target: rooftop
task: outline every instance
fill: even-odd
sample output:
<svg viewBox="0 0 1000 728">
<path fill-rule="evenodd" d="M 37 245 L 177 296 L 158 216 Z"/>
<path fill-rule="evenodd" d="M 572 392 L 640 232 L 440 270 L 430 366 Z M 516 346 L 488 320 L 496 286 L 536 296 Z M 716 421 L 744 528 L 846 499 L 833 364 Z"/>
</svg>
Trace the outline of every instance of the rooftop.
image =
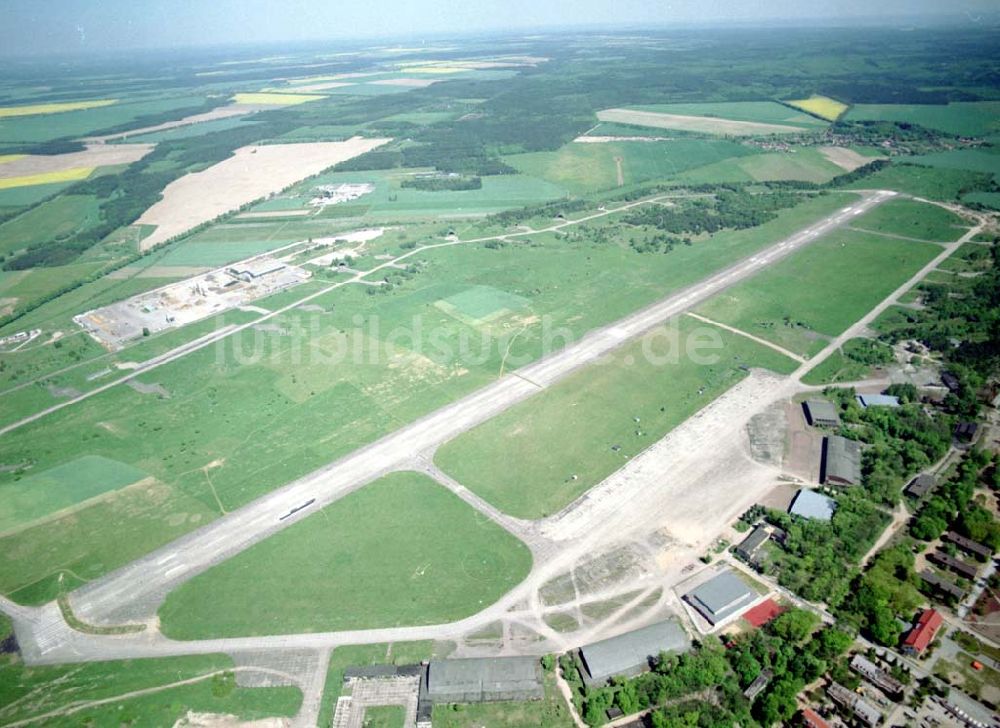
<svg viewBox="0 0 1000 728">
<path fill-rule="evenodd" d="M 428 691 L 432 700 L 438 695 L 444 695 L 456 693 L 486 693 L 536 691 L 542 689 L 538 658 L 530 657 L 505 657 L 454 659 L 435 661 L 430 662 L 428 673 Z"/>
<path fill-rule="evenodd" d="M 725 620 L 739 611 L 755 598 L 756 593 L 743 579 L 730 569 L 725 569 L 709 580 L 687 593 L 685 597 L 707 619 L 714 625 Z"/>
<path fill-rule="evenodd" d="M 788 512 L 804 518 L 830 521 L 836 509 L 836 503 L 833 499 L 809 489 L 803 489 L 798 492 Z"/>
<path fill-rule="evenodd" d="M 687 635 L 675 620 L 666 620 L 639 629 L 583 646 L 580 651 L 588 673 L 593 680 L 603 680 L 615 675 L 628 673 L 646 667 L 650 658 L 657 656 L 661 652 L 686 652 L 690 647 L 690 641 Z"/>
<path fill-rule="evenodd" d="M 941 614 L 931 608 L 922 612 L 916 624 L 904 640 L 904 646 L 918 652 L 922 652 L 933 640 L 943 621 Z"/>
<path fill-rule="evenodd" d="M 809 400 L 804 403 L 806 414 L 810 424 L 838 424 L 840 420 L 837 407 L 832 403 L 826 400 Z"/>
<path fill-rule="evenodd" d="M 856 400 L 863 409 L 871 406 L 877 406 L 898 407 L 900 404 L 898 397 L 880 394 L 862 394 L 856 396 Z"/>
<path fill-rule="evenodd" d="M 858 442 L 834 435 L 825 438 L 824 449 L 824 480 L 848 484 L 858 484 L 861 479 L 861 450 Z"/>
</svg>

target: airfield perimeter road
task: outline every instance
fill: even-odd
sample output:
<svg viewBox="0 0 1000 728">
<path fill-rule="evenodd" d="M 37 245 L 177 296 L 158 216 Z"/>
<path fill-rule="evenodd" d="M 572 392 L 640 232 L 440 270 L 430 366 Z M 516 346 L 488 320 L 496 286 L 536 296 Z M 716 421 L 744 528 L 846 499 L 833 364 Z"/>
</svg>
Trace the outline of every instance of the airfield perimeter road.
<svg viewBox="0 0 1000 728">
<path fill-rule="evenodd" d="M 151 620 L 163 598 L 171 589 L 214 564 L 227 559 L 289 525 L 384 474 L 413 462 L 421 455 L 499 413 L 670 318 L 681 313 L 839 227 L 895 195 L 886 191 L 862 192 L 861 199 L 804 230 L 685 289 L 612 324 L 593 331 L 567 347 L 503 377 L 493 383 L 313 473 L 276 490 L 243 507 L 71 593 L 70 602 L 79 619 L 94 625 Z M 278 518 L 310 501 L 310 505 L 282 521 Z"/>
</svg>

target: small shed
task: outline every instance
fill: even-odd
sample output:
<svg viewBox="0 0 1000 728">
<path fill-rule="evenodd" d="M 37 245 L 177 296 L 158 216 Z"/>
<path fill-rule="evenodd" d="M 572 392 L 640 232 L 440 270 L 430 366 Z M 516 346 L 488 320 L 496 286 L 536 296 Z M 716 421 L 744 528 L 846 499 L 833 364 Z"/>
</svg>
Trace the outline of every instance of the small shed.
<svg viewBox="0 0 1000 728">
<path fill-rule="evenodd" d="M 811 425 L 818 426 L 836 427 L 840 425 L 840 420 L 839 413 L 836 406 L 827 400 L 808 400 L 803 403 L 803 408 L 807 422 Z"/>
<path fill-rule="evenodd" d="M 824 438 L 822 461 L 821 463 L 822 481 L 827 484 L 848 485 L 858 485 L 861 481 L 861 448 L 859 442 L 835 435 L 831 435 Z"/>
</svg>

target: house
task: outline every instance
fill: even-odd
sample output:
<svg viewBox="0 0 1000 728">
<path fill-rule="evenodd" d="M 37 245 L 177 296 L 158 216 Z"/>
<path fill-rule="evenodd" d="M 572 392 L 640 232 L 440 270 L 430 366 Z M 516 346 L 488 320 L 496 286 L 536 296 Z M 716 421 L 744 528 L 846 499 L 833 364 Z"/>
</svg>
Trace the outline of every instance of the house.
<svg viewBox="0 0 1000 728">
<path fill-rule="evenodd" d="M 978 429 L 978 424 L 974 422 L 959 422 L 954 429 L 954 438 L 960 442 L 968 443 L 973 441 L 975 439 Z"/>
<path fill-rule="evenodd" d="M 691 646 L 689 638 L 681 626 L 675 620 L 667 620 L 580 647 L 580 656 L 585 669 L 584 680 L 589 685 L 602 684 L 611 677 L 619 675 L 631 676 L 636 675 L 649 668 L 651 659 L 656 658 L 661 652 L 676 653 L 687 652 Z"/>
<path fill-rule="evenodd" d="M 864 656 L 856 653 L 849 664 L 852 669 L 891 697 L 898 697 L 902 695 L 904 688 L 903 684 L 894 678 Z"/>
<path fill-rule="evenodd" d="M 807 728 L 830 728 L 829 723 L 813 710 L 809 708 L 804 708 L 799 715 L 799 724 Z"/>
<path fill-rule="evenodd" d="M 757 593 L 738 575 L 732 569 L 724 569 L 712 578 L 684 595 L 684 599 L 690 604 L 707 620 L 713 625 L 717 626 L 736 616 L 757 598 Z"/>
<path fill-rule="evenodd" d="M 962 588 L 951 582 L 940 577 L 928 570 L 923 570 L 919 575 L 923 582 L 938 590 L 945 595 L 957 599 L 964 598 L 965 592 Z"/>
<path fill-rule="evenodd" d="M 541 699 L 544 695 L 540 662 L 536 657 L 495 657 L 440 660 L 429 662 L 427 673 L 427 695 L 432 703 L 473 703 L 511 700 L 518 701 Z"/>
<path fill-rule="evenodd" d="M 905 494 L 914 498 L 920 498 L 927 494 L 936 484 L 936 477 L 927 473 L 922 473 L 914 478 L 907 486 L 904 491 Z"/>
<path fill-rule="evenodd" d="M 949 569 L 955 573 L 967 579 L 975 580 L 978 570 L 976 566 L 951 556 L 943 551 L 937 550 L 928 555 L 928 559 L 945 568 Z"/>
<path fill-rule="evenodd" d="M 856 396 L 856 400 L 863 409 L 874 406 L 899 407 L 900 403 L 898 397 L 880 394 L 862 394 Z"/>
<path fill-rule="evenodd" d="M 807 519 L 812 519 L 826 521 L 830 521 L 836 509 L 836 501 L 813 490 L 801 489 L 796 495 L 789 509 L 788 513 Z"/>
<path fill-rule="evenodd" d="M 922 612 L 915 625 L 904 640 L 902 649 L 905 653 L 916 656 L 921 655 L 934 639 L 943 622 L 941 614 L 931 608 Z"/>
<path fill-rule="evenodd" d="M 770 537 L 769 531 L 763 526 L 756 526 L 753 530 L 734 550 L 735 555 L 747 562 L 753 562 L 755 556 L 757 551 Z"/>
<path fill-rule="evenodd" d="M 858 442 L 834 435 L 824 438 L 821 466 L 821 481 L 827 484 L 848 485 L 860 484 L 861 479 L 861 448 Z"/>
<path fill-rule="evenodd" d="M 967 538 L 953 531 L 948 531 L 943 535 L 943 539 L 955 544 L 958 548 L 978 557 L 984 559 L 989 559 L 992 555 L 992 550 L 987 546 Z"/>
<path fill-rule="evenodd" d="M 807 422 L 811 425 L 816 426 L 838 427 L 840 423 L 839 413 L 836 406 L 832 403 L 826 400 L 809 400 L 802 403 L 803 408 Z"/>
</svg>

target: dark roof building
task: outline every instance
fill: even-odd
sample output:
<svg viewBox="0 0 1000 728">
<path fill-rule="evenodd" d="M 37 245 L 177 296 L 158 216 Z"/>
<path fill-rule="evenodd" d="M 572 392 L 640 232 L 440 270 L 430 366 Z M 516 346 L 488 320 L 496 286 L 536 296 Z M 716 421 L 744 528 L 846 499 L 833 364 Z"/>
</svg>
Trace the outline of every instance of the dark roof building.
<svg viewBox="0 0 1000 728">
<path fill-rule="evenodd" d="M 834 682 L 826 689 L 832 700 L 844 708 L 850 710 L 864 724 L 870 726 L 876 726 L 882 721 L 882 715 L 879 710 L 852 691 L 838 683 Z"/>
<path fill-rule="evenodd" d="M 924 497 L 936 484 L 936 477 L 927 473 L 922 473 L 914 478 L 905 489 L 905 493 L 910 496 L 916 498 Z"/>
<path fill-rule="evenodd" d="M 453 659 L 429 662 L 427 680 L 428 696 L 433 703 L 472 703 L 511 700 L 522 701 L 542 698 L 544 694 L 540 663 L 536 657 L 497 657 L 493 658 Z"/>
<path fill-rule="evenodd" d="M 941 381 L 950 392 L 957 394 L 961 389 L 961 384 L 958 378 L 950 372 L 944 372 L 941 376 Z"/>
<path fill-rule="evenodd" d="M 867 408 L 873 406 L 898 407 L 900 406 L 899 398 L 894 396 L 879 394 L 862 394 L 856 396 L 856 400 L 862 408 Z"/>
<path fill-rule="evenodd" d="M 992 550 L 987 546 L 967 538 L 953 531 L 948 531 L 943 535 L 943 539 L 951 542 L 961 549 L 976 556 L 988 559 L 992 554 Z"/>
<path fill-rule="evenodd" d="M 684 598 L 713 625 L 718 625 L 737 615 L 757 597 L 756 592 L 731 569 L 726 569 L 686 594 Z"/>
<path fill-rule="evenodd" d="M 796 495 L 790 508 L 789 513 L 803 518 L 830 521 L 836 509 L 836 503 L 833 499 L 809 489 L 802 489 Z"/>
<path fill-rule="evenodd" d="M 978 430 L 978 424 L 974 422 L 961 422 L 956 425 L 954 432 L 955 439 L 964 442 L 971 442 L 975 437 Z"/>
<path fill-rule="evenodd" d="M 951 570 L 958 575 L 968 579 L 975 579 L 978 571 L 978 567 L 951 556 L 943 551 L 937 550 L 928 555 L 929 560 Z"/>
<path fill-rule="evenodd" d="M 864 656 L 860 654 L 855 654 L 850 663 L 850 668 L 864 677 L 881 690 L 891 697 L 902 695 L 904 688 L 903 684 L 894 678 Z"/>
<path fill-rule="evenodd" d="M 806 728 L 830 728 L 829 723 L 813 710 L 809 708 L 804 708 L 799 715 L 800 724 Z"/>
<path fill-rule="evenodd" d="M 938 590 L 945 595 L 958 599 L 964 598 L 965 592 L 962 588 L 951 582 L 938 576 L 929 570 L 923 570 L 919 575 L 922 581 Z"/>
<path fill-rule="evenodd" d="M 822 481 L 827 484 L 850 485 L 855 485 L 861 482 L 861 448 L 858 442 L 834 435 L 824 438 L 822 465 Z"/>
<path fill-rule="evenodd" d="M 909 654 L 916 655 L 921 655 L 935 637 L 943 622 L 941 614 L 931 608 L 922 612 L 916 624 L 906 637 L 903 644 L 903 651 Z"/>
<path fill-rule="evenodd" d="M 837 427 L 840 423 L 839 413 L 836 406 L 832 403 L 826 400 L 809 400 L 802 403 L 804 411 L 808 424 L 815 426 L 822 426 Z"/>
<path fill-rule="evenodd" d="M 663 652 L 678 653 L 687 652 L 691 646 L 689 638 L 681 626 L 675 620 L 667 620 L 581 647 L 580 653 L 586 672 L 584 677 L 588 684 L 602 683 L 612 676 L 621 675 L 629 676 L 638 674 L 649 667 L 650 660 Z"/>
<path fill-rule="evenodd" d="M 757 526 L 734 550 L 735 554 L 746 561 L 752 562 L 757 551 L 770 537 L 769 531 L 764 526 Z"/>
</svg>

